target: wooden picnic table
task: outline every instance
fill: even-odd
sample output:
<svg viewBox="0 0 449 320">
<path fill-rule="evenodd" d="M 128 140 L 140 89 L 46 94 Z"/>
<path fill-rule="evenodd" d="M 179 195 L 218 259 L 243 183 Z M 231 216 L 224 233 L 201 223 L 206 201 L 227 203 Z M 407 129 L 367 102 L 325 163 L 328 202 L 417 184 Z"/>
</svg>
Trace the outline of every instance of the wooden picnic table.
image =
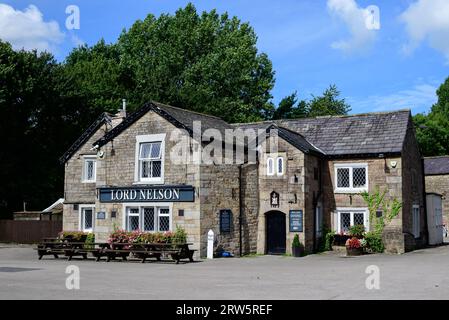
<svg viewBox="0 0 449 320">
<path fill-rule="evenodd" d="M 170 255 L 177 265 L 181 259 L 189 259 L 190 262 L 193 262 L 193 256 L 195 250 L 189 249 L 189 245 L 192 245 L 192 243 L 126 243 L 119 243 L 115 242 L 111 244 L 111 248 L 104 251 L 107 252 L 128 252 L 132 253 L 135 258 L 140 259 L 143 264 L 147 258 L 155 258 L 159 261 L 161 260 L 161 256 L 165 256 Z M 110 261 L 109 257 L 107 261 Z"/>
<path fill-rule="evenodd" d="M 117 242 L 107 243 L 95 243 L 77 242 L 70 239 L 48 238 L 44 238 L 42 242 L 38 244 L 36 249 L 40 260 L 45 255 L 52 255 L 56 258 L 63 254 L 71 261 L 73 256 L 81 256 L 87 260 L 87 254 L 92 254 L 96 261 L 100 261 L 101 257 L 106 257 L 108 262 L 119 257 L 125 262 L 130 255 L 138 259 L 143 263 L 149 258 L 156 258 L 157 261 L 161 261 L 161 256 L 170 256 L 178 265 L 181 259 L 189 259 L 190 262 L 193 262 L 193 255 L 195 251 L 188 248 L 193 243 L 121 243 Z"/>
</svg>

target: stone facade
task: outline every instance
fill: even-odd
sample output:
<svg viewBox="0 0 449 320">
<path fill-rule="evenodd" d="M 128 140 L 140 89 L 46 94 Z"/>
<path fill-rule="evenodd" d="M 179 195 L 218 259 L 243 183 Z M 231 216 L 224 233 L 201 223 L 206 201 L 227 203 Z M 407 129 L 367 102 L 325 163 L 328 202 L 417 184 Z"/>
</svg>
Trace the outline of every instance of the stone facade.
<svg viewBox="0 0 449 320">
<path fill-rule="evenodd" d="M 444 174 L 440 175 L 426 175 L 425 180 L 425 187 L 427 193 L 434 193 L 438 194 L 442 196 L 442 204 L 443 220 L 443 224 L 447 226 L 449 225 L 449 174 Z"/>
<path fill-rule="evenodd" d="M 326 154 L 307 142 L 304 137 L 296 133 L 284 130 L 281 136 L 271 135 L 261 146 L 255 163 L 233 164 L 182 162 L 173 161 L 172 151 L 181 145 L 192 156 L 195 149 L 195 139 L 172 139 L 174 130 L 187 129 L 183 113 L 190 118 L 200 117 L 212 125 L 219 120 L 181 110 L 161 109 L 150 109 L 124 126 L 126 119 L 114 118 L 112 124 L 104 123 L 70 155 L 65 163 L 65 192 L 63 230 L 80 230 L 81 210 L 86 206 L 94 206 L 94 212 L 106 212 L 105 219 L 99 219 L 94 215 L 93 228 L 97 241 L 106 241 L 113 228 L 127 228 L 127 210 L 134 206 L 153 205 L 153 203 L 100 202 L 98 194 L 100 188 L 141 187 L 152 187 L 136 181 L 138 137 L 152 135 L 163 136 L 163 179 L 157 186 L 193 186 L 194 198 L 192 202 L 169 202 L 155 205 L 169 208 L 172 231 L 178 226 L 183 227 L 198 256 L 205 257 L 208 231 L 213 230 L 215 234 L 215 248 L 221 248 L 237 255 L 253 253 L 266 254 L 268 250 L 268 222 L 275 215 L 282 217 L 283 251 L 291 253 L 292 240 L 297 233 L 306 251 L 310 253 L 316 249 L 323 235 L 318 220 L 317 212 L 322 211 L 322 226 L 339 231 L 339 212 L 355 210 L 367 211 L 367 206 L 358 192 L 336 192 L 335 167 L 347 164 L 365 164 L 368 171 L 368 191 L 388 189 L 387 198 L 400 200 L 404 204 L 399 215 L 385 230 L 386 250 L 392 253 L 402 253 L 425 244 L 427 240 L 425 217 L 423 171 L 421 159 L 410 119 L 401 153 L 374 154 L 334 157 Z M 96 182 L 82 182 L 84 156 L 96 156 Z M 230 210 L 232 214 L 231 232 L 220 232 L 220 210 Z M 290 211 L 302 212 L 302 232 L 290 232 Z M 421 213 L 420 234 L 416 239 L 413 235 L 412 205 L 418 205 Z M 278 166 L 276 159 L 282 158 L 282 174 L 267 175 L 267 158 L 273 159 L 273 165 Z M 92 147 L 103 137 L 111 135 L 118 127 L 120 131 L 97 148 Z M 273 193 L 279 194 L 279 202 L 274 206 L 271 197 Z M 277 150 L 272 150 L 271 145 L 277 145 Z"/>
</svg>

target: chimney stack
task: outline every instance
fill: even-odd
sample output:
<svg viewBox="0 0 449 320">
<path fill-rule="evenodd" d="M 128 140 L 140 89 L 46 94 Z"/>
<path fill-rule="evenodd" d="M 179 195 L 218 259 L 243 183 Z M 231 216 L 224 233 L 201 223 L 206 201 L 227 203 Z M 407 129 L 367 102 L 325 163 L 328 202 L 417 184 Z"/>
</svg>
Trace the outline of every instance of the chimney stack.
<svg viewBox="0 0 449 320">
<path fill-rule="evenodd" d="M 122 106 L 121 115 L 124 119 L 126 116 L 126 99 L 122 99 Z"/>
</svg>

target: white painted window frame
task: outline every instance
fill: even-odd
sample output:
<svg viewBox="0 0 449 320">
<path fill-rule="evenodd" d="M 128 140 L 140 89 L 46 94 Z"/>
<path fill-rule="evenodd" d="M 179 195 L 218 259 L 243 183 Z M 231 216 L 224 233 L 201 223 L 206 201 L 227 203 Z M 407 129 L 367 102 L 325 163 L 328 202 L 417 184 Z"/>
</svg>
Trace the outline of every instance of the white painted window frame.
<svg viewBox="0 0 449 320">
<path fill-rule="evenodd" d="M 412 220 L 413 234 L 415 238 L 419 238 L 420 236 L 420 227 L 421 222 L 420 220 L 421 216 L 420 207 L 419 205 L 413 205 L 412 208 Z"/>
<path fill-rule="evenodd" d="M 357 193 L 365 191 L 368 191 L 369 182 L 368 177 L 369 177 L 368 170 L 368 163 L 335 163 L 334 166 L 334 178 L 335 184 L 334 193 Z M 365 178 L 366 184 L 364 187 L 354 188 L 353 185 L 353 170 L 356 168 L 365 168 Z M 349 181 L 350 187 L 338 187 L 338 174 L 337 176 L 338 169 L 349 169 Z"/>
<path fill-rule="evenodd" d="M 82 183 L 94 183 L 96 182 L 97 166 L 97 159 L 96 155 L 84 155 L 83 158 L 82 177 Z M 87 179 L 87 164 L 88 162 L 92 162 L 94 163 L 93 168 L 93 178 L 91 179 Z"/>
<path fill-rule="evenodd" d="M 268 157 L 267 160 L 266 164 L 267 168 L 267 176 L 274 176 L 275 174 L 275 162 L 273 157 Z M 271 164 L 271 169 L 272 169 L 270 172 L 270 162 Z"/>
<path fill-rule="evenodd" d="M 315 231 L 317 236 L 322 236 L 322 232 L 323 216 L 323 207 L 321 203 L 318 203 L 315 209 L 315 222 L 316 226 Z"/>
<path fill-rule="evenodd" d="M 164 184 L 165 160 L 165 140 L 166 134 L 152 134 L 150 135 L 140 135 L 136 136 L 135 153 L 135 167 L 134 180 L 134 184 Z M 140 167 L 140 160 L 139 162 L 140 154 L 140 145 L 143 143 L 151 143 L 153 142 L 161 142 L 161 177 L 153 178 L 141 178 L 140 173 L 141 172 Z"/>
<path fill-rule="evenodd" d="M 95 205 L 94 205 L 83 204 L 78 206 L 78 229 L 79 231 L 88 232 L 93 232 L 95 229 L 95 213 L 96 215 L 95 209 Z M 92 209 L 92 228 L 90 229 L 85 229 L 84 226 L 84 209 Z"/>
<path fill-rule="evenodd" d="M 341 226 L 341 213 L 349 213 L 350 215 L 350 226 L 354 226 L 354 213 L 363 213 L 364 215 L 364 224 L 365 230 L 367 233 L 370 229 L 369 213 L 368 208 L 361 208 L 353 207 L 355 208 L 348 207 L 344 208 L 344 207 L 336 209 L 337 219 L 336 231 L 338 233 L 342 233 Z"/>
<path fill-rule="evenodd" d="M 276 171 L 276 173 L 278 176 L 282 176 L 284 174 L 285 170 L 285 162 L 283 157 L 282 156 L 278 156 L 276 159 L 275 167 Z M 279 171 L 279 161 L 283 162 L 282 163 L 282 171 Z"/>
<path fill-rule="evenodd" d="M 155 232 L 159 232 L 159 209 L 169 209 L 169 214 L 162 214 L 165 216 L 169 216 L 169 231 L 173 231 L 173 203 L 169 202 L 155 202 L 153 203 L 147 202 L 145 203 L 123 203 L 123 211 L 122 226 L 123 230 L 128 230 L 128 209 L 135 208 L 139 208 L 139 230 L 143 231 L 143 222 L 144 224 L 143 215 L 143 209 L 153 207 L 155 211 L 155 227 L 154 231 L 144 231 L 152 233 Z"/>
</svg>

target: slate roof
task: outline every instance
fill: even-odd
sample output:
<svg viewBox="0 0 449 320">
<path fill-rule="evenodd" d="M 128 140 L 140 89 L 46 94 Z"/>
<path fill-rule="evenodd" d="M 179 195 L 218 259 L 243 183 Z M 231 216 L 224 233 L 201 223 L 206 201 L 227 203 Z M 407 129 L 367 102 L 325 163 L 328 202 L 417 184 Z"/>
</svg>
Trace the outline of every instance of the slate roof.
<svg viewBox="0 0 449 320">
<path fill-rule="evenodd" d="M 425 175 L 440 175 L 449 174 L 449 156 L 441 156 L 437 157 L 425 157 L 424 160 L 424 167 Z"/>
<path fill-rule="evenodd" d="M 406 134 L 410 121 L 410 109 L 390 112 L 361 114 L 345 116 L 331 116 L 290 120 L 280 120 L 276 122 L 280 127 L 285 127 L 302 135 L 306 138 L 308 142 L 323 151 L 326 155 L 336 157 L 340 156 L 359 155 L 394 154 L 399 154 L 401 153 Z"/>
<path fill-rule="evenodd" d="M 93 144 L 101 147 L 113 139 L 144 115 L 151 110 L 160 115 L 177 127 L 187 130 L 193 136 L 193 121 L 201 121 L 201 132 L 210 128 L 219 130 L 224 137 L 225 129 L 241 128 L 242 129 L 249 128 L 267 130 L 274 125 L 278 128 L 279 136 L 304 152 L 320 156 L 335 157 L 376 156 L 380 154 L 401 154 L 407 130 L 410 124 L 411 114 L 409 110 L 341 116 L 330 116 L 311 118 L 270 121 L 241 124 L 229 124 L 220 118 L 154 102 L 148 102 L 142 107 L 129 115 L 120 123 Z M 66 162 L 76 151 L 110 116 L 106 113 L 94 122 L 61 158 L 61 162 Z"/>
<path fill-rule="evenodd" d="M 191 136 L 193 133 L 193 121 L 201 121 L 201 131 L 203 132 L 208 129 L 211 128 L 219 130 L 224 137 L 224 130 L 232 128 L 233 127 L 220 118 L 183 109 L 155 102 L 149 102 L 139 109 L 125 118 L 122 122 L 93 144 L 101 147 L 117 136 L 123 131 L 144 115 L 151 110 L 162 116 L 174 125 L 179 128 L 185 129 Z"/>
</svg>

